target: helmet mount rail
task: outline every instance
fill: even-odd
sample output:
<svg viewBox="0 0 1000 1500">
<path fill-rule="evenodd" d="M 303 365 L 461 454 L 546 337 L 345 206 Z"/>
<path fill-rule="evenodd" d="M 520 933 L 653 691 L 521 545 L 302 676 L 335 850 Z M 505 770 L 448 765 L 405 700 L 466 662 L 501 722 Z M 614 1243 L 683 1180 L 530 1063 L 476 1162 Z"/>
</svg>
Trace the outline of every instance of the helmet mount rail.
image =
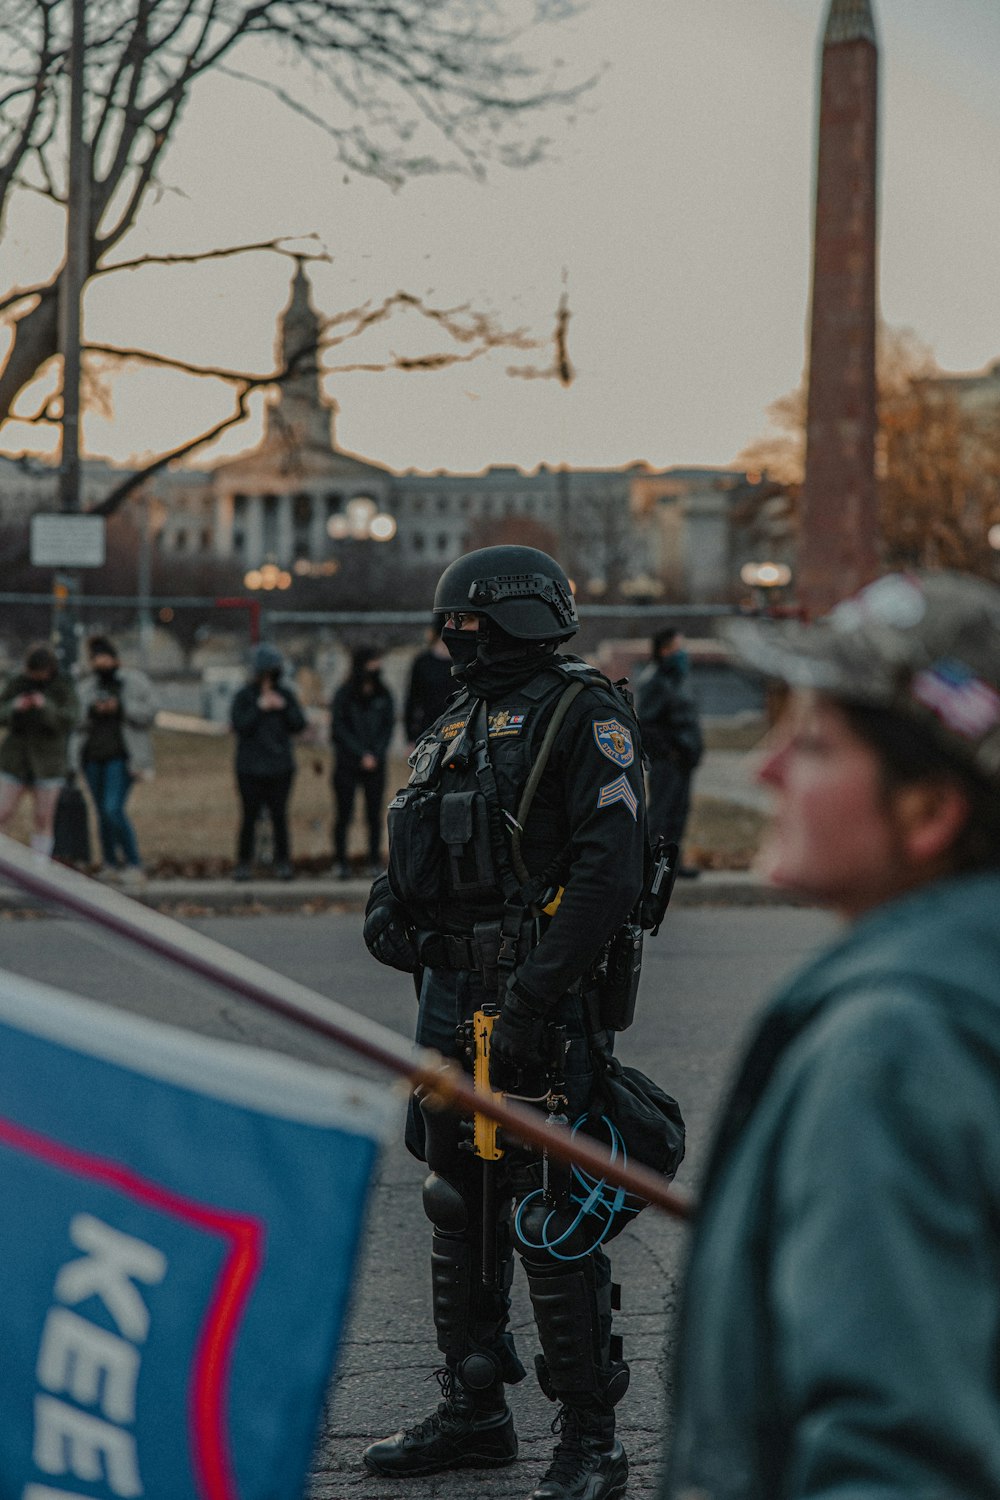
<svg viewBox="0 0 1000 1500">
<path fill-rule="evenodd" d="M 492 605 L 506 599 L 535 598 L 549 605 L 555 612 L 561 627 L 567 627 L 576 623 L 577 616 L 572 596 L 565 591 L 557 580 L 538 573 L 506 575 L 476 580 L 470 585 L 468 597 L 472 605 Z"/>
<path fill-rule="evenodd" d="M 557 560 L 536 548 L 512 544 L 502 544 L 471 551 L 452 562 L 441 576 L 435 593 L 434 610 L 437 615 L 472 611 L 505 637 L 520 642 L 560 642 L 575 634 L 579 624 L 570 582 Z"/>
</svg>

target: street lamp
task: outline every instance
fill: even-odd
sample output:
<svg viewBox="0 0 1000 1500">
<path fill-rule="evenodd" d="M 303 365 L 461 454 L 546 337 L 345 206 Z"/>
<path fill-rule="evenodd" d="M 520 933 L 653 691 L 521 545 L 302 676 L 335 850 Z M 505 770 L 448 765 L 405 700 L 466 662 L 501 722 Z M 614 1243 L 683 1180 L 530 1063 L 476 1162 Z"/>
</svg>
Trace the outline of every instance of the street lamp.
<svg viewBox="0 0 1000 1500">
<path fill-rule="evenodd" d="M 394 517 L 385 512 L 379 512 L 375 502 L 370 496 L 357 496 L 348 500 L 344 513 L 331 516 L 327 523 L 327 533 L 332 540 L 347 540 L 387 542 L 395 536 L 397 527 Z"/>
<path fill-rule="evenodd" d="M 273 563 L 266 563 L 261 568 L 250 570 L 244 577 L 244 585 L 249 591 L 265 590 L 263 591 L 284 590 L 290 587 L 292 583 L 292 574 Z"/>
<path fill-rule="evenodd" d="M 786 564 L 770 562 L 749 562 L 740 569 L 740 580 L 750 588 L 765 590 L 784 587 L 791 583 L 791 568 Z"/>
<path fill-rule="evenodd" d="M 776 607 L 769 601 L 775 597 L 776 592 L 788 586 L 792 577 L 792 570 L 787 564 L 766 561 L 762 562 L 749 562 L 740 567 L 740 580 L 751 590 L 756 608 L 766 612 L 776 612 Z"/>
</svg>

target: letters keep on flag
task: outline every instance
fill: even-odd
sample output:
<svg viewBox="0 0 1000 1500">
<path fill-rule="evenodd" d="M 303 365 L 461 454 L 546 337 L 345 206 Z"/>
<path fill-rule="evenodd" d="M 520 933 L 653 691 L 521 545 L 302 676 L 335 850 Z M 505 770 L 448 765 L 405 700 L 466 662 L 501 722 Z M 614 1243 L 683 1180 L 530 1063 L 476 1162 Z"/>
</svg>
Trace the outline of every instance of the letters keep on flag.
<svg viewBox="0 0 1000 1500">
<path fill-rule="evenodd" d="M 390 1094 L 337 1073 L 171 1028 L 67 995 L 0 971 L 0 1200 L 0 1411 L 0 1495 L 11 1500 L 106 1500 L 119 1496 L 163 1500 L 294 1500 L 301 1496 L 347 1304 L 373 1166 L 395 1111 Z"/>
</svg>

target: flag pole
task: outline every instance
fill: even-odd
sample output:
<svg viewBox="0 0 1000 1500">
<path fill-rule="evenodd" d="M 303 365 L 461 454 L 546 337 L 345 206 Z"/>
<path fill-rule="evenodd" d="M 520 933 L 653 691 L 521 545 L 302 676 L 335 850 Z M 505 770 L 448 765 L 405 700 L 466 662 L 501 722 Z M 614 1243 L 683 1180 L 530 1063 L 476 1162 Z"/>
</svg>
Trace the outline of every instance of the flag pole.
<svg viewBox="0 0 1000 1500">
<path fill-rule="evenodd" d="M 403 1077 L 443 1108 L 487 1115 L 513 1137 L 641 1197 L 677 1219 L 694 1217 L 689 1196 L 666 1184 L 662 1176 L 639 1164 L 620 1165 L 598 1142 L 546 1126 L 544 1116 L 501 1095 L 480 1094 L 458 1063 L 430 1049 L 416 1046 L 397 1033 L 242 954 L 70 869 L 41 859 L 8 836 L 0 834 L 0 876 L 28 894 L 67 910 L 263 1009 L 279 1015 Z"/>
</svg>

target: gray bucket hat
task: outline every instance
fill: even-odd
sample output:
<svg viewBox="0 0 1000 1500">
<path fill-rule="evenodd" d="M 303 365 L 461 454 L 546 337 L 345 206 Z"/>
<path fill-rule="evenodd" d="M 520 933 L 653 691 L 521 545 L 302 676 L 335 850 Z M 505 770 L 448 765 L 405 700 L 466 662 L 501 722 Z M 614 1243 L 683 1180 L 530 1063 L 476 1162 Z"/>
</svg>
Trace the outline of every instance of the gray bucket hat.
<svg viewBox="0 0 1000 1500">
<path fill-rule="evenodd" d="M 812 624 L 742 620 L 728 622 L 723 632 L 739 657 L 765 675 L 853 703 L 889 709 L 921 725 L 946 749 L 993 781 L 1000 781 L 1000 589 L 984 580 L 953 572 L 889 574 L 837 605 L 830 614 Z"/>
</svg>

